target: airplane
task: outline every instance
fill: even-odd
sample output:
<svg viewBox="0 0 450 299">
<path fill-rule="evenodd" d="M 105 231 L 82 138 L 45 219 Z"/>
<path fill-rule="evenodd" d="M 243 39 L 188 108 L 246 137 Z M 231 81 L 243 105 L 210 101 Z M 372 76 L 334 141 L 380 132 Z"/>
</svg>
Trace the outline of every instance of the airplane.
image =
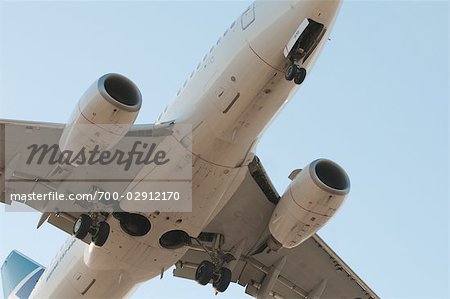
<svg viewBox="0 0 450 299">
<path fill-rule="evenodd" d="M 176 126 L 186 125 L 192 129 L 188 135 L 179 133 L 171 135 L 184 151 L 189 151 L 192 194 L 192 212 L 124 210 L 120 212 L 83 212 L 60 210 L 44 211 L 37 227 L 47 222 L 71 235 L 49 266 L 45 267 L 16 251 L 11 252 L 1 267 L 4 298 L 123 298 L 131 296 L 139 285 L 161 275 L 174 265 L 173 276 L 193 280 L 203 286 L 211 284 L 216 293 L 224 293 L 232 282 L 245 287 L 245 293 L 256 298 L 379 298 L 316 233 L 334 216 L 350 191 L 350 181 L 344 169 L 332 160 L 318 159 L 290 174 L 291 183 L 280 196 L 255 153 L 259 139 L 272 120 L 304 82 L 327 41 L 341 4 L 340 0 L 297 1 L 255 1 L 230 26 L 154 124 L 134 125 L 143 98 L 137 86 L 128 78 L 119 74 L 106 74 L 93 83 L 80 99 L 67 124 L 61 124 L 6 120 L 0 120 L 0 180 L 1 202 L 12 205 L 8 198 L 8 181 L 18 177 L 33 184 L 34 188 L 49 188 L 49 177 L 65 173 L 62 182 L 84 169 L 75 161 L 65 168 L 49 168 L 47 177 L 38 178 L 27 164 L 10 156 L 24 150 L 8 138 L 8 128 L 13 127 L 16 136 L 25 136 L 34 143 L 39 131 L 47 131 L 57 137 L 60 150 L 78 150 L 87 145 L 110 149 L 117 145 L 127 136 L 158 136 L 159 132 L 174 132 Z M 99 183 L 95 188 L 107 190 L 110 185 Z M 92 133 L 85 124 L 94 125 L 98 131 Z M 104 175 L 115 174 L 111 168 Z M 112 124 L 112 128 L 102 124 Z"/>
</svg>

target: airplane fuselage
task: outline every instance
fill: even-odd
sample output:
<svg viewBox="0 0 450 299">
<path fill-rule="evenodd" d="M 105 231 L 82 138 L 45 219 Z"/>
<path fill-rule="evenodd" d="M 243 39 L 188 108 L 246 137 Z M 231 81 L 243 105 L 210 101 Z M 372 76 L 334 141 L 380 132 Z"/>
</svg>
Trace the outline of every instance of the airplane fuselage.
<svg viewBox="0 0 450 299">
<path fill-rule="evenodd" d="M 209 222 L 222 208 L 242 181 L 246 165 L 253 159 L 256 145 L 262 133 L 299 86 L 285 79 L 285 71 L 290 62 L 283 54 L 288 42 L 304 20 L 309 19 L 324 25 L 326 31 L 310 56 L 300 65 L 309 72 L 320 51 L 327 40 L 339 6 L 339 1 L 276 1 L 272 2 L 255 2 L 231 25 L 217 43 L 199 64 L 182 88 L 158 119 L 157 124 L 171 121 L 192 126 L 192 137 L 180 136 L 180 142 L 184 142 L 183 138 L 191 138 L 193 162 L 192 175 L 192 213 L 153 213 L 148 215 L 152 222 L 152 230 L 144 237 L 132 237 L 122 232 L 117 222 L 111 221 L 111 233 L 107 243 L 102 247 L 86 244 L 70 237 L 53 262 L 45 271 L 32 294 L 31 298 L 70 298 L 93 297 L 121 298 L 129 295 L 140 283 L 157 276 L 177 262 L 188 249 L 182 248 L 171 250 L 161 247 L 159 240 L 162 234 L 173 229 L 183 230 L 191 236 L 198 236 Z"/>
</svg>

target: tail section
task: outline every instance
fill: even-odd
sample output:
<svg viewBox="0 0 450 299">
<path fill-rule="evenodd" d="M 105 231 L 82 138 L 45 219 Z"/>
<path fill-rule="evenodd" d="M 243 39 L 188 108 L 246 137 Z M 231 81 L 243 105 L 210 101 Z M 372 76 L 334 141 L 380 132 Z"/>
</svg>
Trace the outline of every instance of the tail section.
<svg viewBox="0 0 450 299">
<path fill-rule="evenodd" d="M 8 256 L 1 267 L 1 273 L 4 299 L 13 298 L 17 298 L 24 299 L 28 298 L 45 269 L 44 267 L 14 249 Z"/>
</svg>

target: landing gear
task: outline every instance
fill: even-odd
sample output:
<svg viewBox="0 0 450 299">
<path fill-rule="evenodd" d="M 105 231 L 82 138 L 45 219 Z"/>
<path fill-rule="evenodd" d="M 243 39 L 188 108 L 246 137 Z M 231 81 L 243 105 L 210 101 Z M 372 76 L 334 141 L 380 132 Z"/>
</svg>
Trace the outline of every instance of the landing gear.
<svg viewBox="0 0 450 299">
<path fill-rule="evenodd" d="M 208 261 L 202 261 L 198 267 L 195 274 L 195 280 L 200 284 L 204 286 L 208 284 L 213 279 L 213 286 L 217 292 L 224 292 L 228 287 L 231 282 L 232 274 L 231 270 L 227 268 L 222 267 L 216 271 L 216 267 L 212 262 Z"/>
<path fill-rule="evenodd" d="M 196 271 L 195 276 L 195 280 L 200 284 L 204 286 L 208 284 L 209 281 L 213 278 L 214 274 L 214 265 L 212 262 L 208 261 L 202 261 L 199 265 Z"/>
<path fill-rule="evenodd" d="M 214 277 L 213 286 L 217 291 L 218 292 L 224 292 L 228 287 L 231 282 L 232 274 L 229 268 L 221 267 L 218 274 Z"/>
<path fill-rule="evenodd" d="M 108 238 L 110 230 L 110 227 L 108 223 L 106 222 L 100 222 L 96 231 L 92 236 L 92 240 L 95 245 L 100 247 L 104 245 L 106 242 Z"/>
<path fill-rule="evenodd" d="M 210 255 L 212 261 L 202 261 L 197 268 L 195 275 L 195 280 L 202 285 L 207 285 L 212 279 L 213 286 L 217 292 L 224 292 L 228 287 L 231 282 L 232 276 L 231 270 L 223 266 L 236 258 L 229 253 L 225 253 L 220 249 L 223 242 L 223 236 L 219 234 L 211 234 L 206 237 L 211 237 L 212 243 L 213 244 L 212 248 L 208 248 L 202 244 L 201 236 L 197 239 L 195 239 L 203 250 Z"/>
<path fill-rule="evenodd" d="M 209 261 L 202 261 L 198 267 L 195 274 L 195 279 L 199 284 L 204 286 L 208 284 L 213 279 L 213 286 L 217 292 L 225 292 L 231 282 L 232 274 L 231 270 L 225 267 L 220 267 L 217 271 L 215 265 Z"/>
<path fill-rule="evenodd" d="M 82 214 L 76 221 L 74 224 L 73 229 L 73 234 L 76 238 L 80 239 L 84 239 L 87 236 L 92 225 L 92 218 L 86 214 Z"/>
<path fill-rule="evenodd" d="M 289 81 L 291 81 L 295 78 L 297 71 L 298 67 L 293 63 L 291 64 L 290 64 L 286 70 L 285 75 L 285 79 Z"/>
<path fill-rule="evenodd" d="M 101 213 L 92 213 L 91 215 L 85 214 L 81 214 L 74 224 L 73 229 L 73 234 L 76 238 L 81 240 L 86 238 L 89 233 L 92 237 L 92 242 L 97 246 L 101 247 L 105 244 L 108 238 L 110 232 L 110 228 L 109 224 L 105 221 L 108 216 Z"/>
<path fill-rule="evenodd" d="M 286 70 L 285 75 L 285 79 L 289 81 L 295 80 L 293 81 L 298 85 L 300 85 L 305 79 L 307 71 L 302 67 L 297 66 L 295 63 L 291 63 Z"/>
<path fill-rule="evenodd" d="M 297 68 L 297 71 L 295 76 L 294 81 L 297 85 L 299 85 L 303 83 L 306 77 L 306 69 L 302 68 Z"/>
</svg>

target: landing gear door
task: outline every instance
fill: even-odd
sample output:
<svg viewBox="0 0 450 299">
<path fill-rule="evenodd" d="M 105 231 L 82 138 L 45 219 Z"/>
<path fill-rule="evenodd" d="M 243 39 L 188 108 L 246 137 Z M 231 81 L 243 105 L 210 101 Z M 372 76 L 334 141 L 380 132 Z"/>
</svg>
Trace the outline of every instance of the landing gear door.
<svg viewBox="0 0 450 299">
<path fill-rule="evenodd" d="M 292 49 L 296 43 L 300 36 L 305 30 L 309 23 L 308 19 L 305 19 L 300 25 L 286 45 L 284 49 L 284 55 L 287 59 Z"/>
<path fill-rule="evenodd" d="M 322 38 L 326 30 L 323 24 L 318 23 L 311 19 L 305 19 L 300 25 L 286 45 L 284 49 L 284 56 L 292 61 L 299 61 L 303 59 L 303 63 L 310 56 Z"/>
</svg>

